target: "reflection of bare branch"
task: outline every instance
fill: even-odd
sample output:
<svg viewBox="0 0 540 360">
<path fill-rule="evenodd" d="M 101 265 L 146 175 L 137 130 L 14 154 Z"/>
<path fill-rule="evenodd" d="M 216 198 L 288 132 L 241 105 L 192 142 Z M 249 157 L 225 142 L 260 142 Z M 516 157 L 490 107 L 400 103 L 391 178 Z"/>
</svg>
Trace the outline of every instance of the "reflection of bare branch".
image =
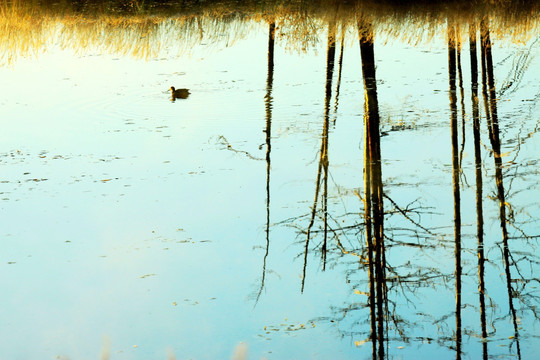
<svg viewBox="0 0 540 360">
<path fill-rule="evenodd" d="M 232 147 L 232 146 L 228 141 L 223 135 L 220 135 L 216 140 L 216 144 L 222 145 L 226 146 L 225 149 L 236 153 L 239 153 L 243 154 L 250 159 L 259 161 L 263 161 L 266 159 L 262 158 L 259 158 L 252 155 L 248 152 L 243 150 L 239 150 Z"/>
<path fill-rule="evenodd" d="M 533 58 L 531 55 L 533 53 L 533 49 L 540 44 L 540 37 L 533 41 L 529 47 L 526 51 L 522 51 L 514 60 L 510 72 L 505 80 L 504 80 L 498 95 L 501 97 L 505 95 L 508 91 L 507 95 L 512 93 L 519 89 L 519 86 L 524 77 L 525 73 L 531 62 Z"/>
<path fill-rule="evenodd" d="M 399 212 L 408 220 L 416 226 L 433 236 L 437 236 L 438 235 L 434 233 L 417 222 L 415 221 L 407 215 L 407 211 L 409 211 L 408 206 L 411 204 L 407 205 L 407 206 L 406 210 L 401 209 L 394 200 L 389 197 L 385 192 L 383 196 L 390 201 Z"/>
<path fill-rule="evenodd" d="M 515 237 L 509 236 L 508 239 L 518 239 L 522 238 L 531 239 L 536 239 L 540 238 L 540 235 L 528 235 L 523 232 L 523 230 L 516 228 L 522 235 L 521 237 Z"/>
</svg>

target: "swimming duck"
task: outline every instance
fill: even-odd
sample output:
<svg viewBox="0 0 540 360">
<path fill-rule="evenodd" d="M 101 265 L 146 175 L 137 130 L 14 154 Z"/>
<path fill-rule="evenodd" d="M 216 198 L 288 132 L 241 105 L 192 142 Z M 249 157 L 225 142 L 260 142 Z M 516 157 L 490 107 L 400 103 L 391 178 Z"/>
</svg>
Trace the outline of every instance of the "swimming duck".
<svg viewBox="0 0 540 360">
<path fill-rule="evenodd" d="M 176 88 L 172 86 L 170 87 L 171 95 L 171 100 L 173 101 L 177 98 L 181 99 L 185 99 L 189 96 L 190 92 L 189 89 L 184 88 L 178 89 L 174 89 Z"/>
</svg>

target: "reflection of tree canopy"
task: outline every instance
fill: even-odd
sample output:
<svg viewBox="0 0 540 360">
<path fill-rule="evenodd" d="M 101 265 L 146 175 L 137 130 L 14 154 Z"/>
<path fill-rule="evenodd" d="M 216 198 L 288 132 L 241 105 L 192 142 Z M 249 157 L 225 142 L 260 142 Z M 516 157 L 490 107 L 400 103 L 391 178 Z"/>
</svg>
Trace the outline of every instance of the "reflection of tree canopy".
<svg viewBox="0 0 540 360">
<path fill-rule="evenodd" d="M 276 22 L 276 39 L 293 49 L 305 49 L 317 43 L 326 30 L 325 23 L 333 21 L 350 31 L 358 18 L 374 23 L 374 30 L 379 38 L 401 38 L 414 43 L 444 33 L 444 24 L 448 15 L 452 14 L 463 27 L 486 16 L 491 19 L 491 32 L 520 41 L 527 39 L 538 27 L 538 14 L 540 6 L 537 2 L 505 1 L 491 1 L 475 2 L 474 7 L 465 1 L 400 2 L 397 6 L 391 1 L 254 1 L 149 1 L 126 0 L 92 1 L 30 1 L 15 0 L 0 3 L 0 55 L 4 62 L 13 62 L 18 55 L 38 52 L 56 44 L 81 51 L 92 45 L 108 52 L 131 55 L 141 58 L 154 57 L 164 53 L 174 55 L 188 51 L 195 44 L 202 42 L 232 41 L 244 37 L 257 22 L 271 19 Z"/>
</svg>

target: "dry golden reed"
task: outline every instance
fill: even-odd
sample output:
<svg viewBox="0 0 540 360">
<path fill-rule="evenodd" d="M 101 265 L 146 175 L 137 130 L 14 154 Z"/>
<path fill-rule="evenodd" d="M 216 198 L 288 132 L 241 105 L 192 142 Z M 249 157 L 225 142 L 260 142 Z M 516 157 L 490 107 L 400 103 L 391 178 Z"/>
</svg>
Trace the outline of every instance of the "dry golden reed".
<svg viewBox="0 0 540 360">
<path fill-rule="evenodd" d="M 202 42 L 209 44 L 225 41 L 229 44 L 246 36 L 258 23 L 275 22 L 277 39 L 290 49 L 303 50 L 312 47 L 325 38 L 328 24 L 334 24 L 345 31 L 356 35 L 347 38 L 357 38 L 358 24 L 369 23 L 374 30 L 371 35 L 384 40 L 395 39 L 413 44 L 429 41 L 435 37 L 445 37 L 448 24 L 454 25 L 466 35 L 470 24 L 477 24 L 483 20 L 488 20 L 492 34 L 500 39 L 523 43 L 538 32 L 540 5 L 536 2 L 529 2 L 524 7 L 523 2 L 509 1 L 490 1 L 476 2 L 474 6 L 465 1 L 302 1 L 263 1 L 247 0 L 241 3 L 224 1 L 196 3 L 182 2 L 171 3 L 140 1 L 117 1 L 116 7 L 109 2 L 92 1 L 91 5 L 77 10 L 70 0 L 52 4 L 46 1 L 0 0 L 0 64 L 13 63 L 19 56 L 34 56 L 53 47 L 70 48 L 77 52 L 103 52 L 145 59 L 188 52 L 195 45 Z"/>
</svg>

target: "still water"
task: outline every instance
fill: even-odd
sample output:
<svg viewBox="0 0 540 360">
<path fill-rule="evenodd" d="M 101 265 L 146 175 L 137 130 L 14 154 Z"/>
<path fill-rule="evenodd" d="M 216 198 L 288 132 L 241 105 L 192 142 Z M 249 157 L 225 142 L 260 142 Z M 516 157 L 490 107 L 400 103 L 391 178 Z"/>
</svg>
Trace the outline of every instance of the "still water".
<svg viewBox="0 0 540 360">
<path fill-rule="evenodd" d="M 401 14 L 396 19 L 376 11 L 354 19 L 276 9 L 272 16 L 182 15 L 146 9 L 143 15 L 134 15 L 132 8 L 87 14 L 85 9 L 48 5 L 11 9 L 3 4 L 0 80 L 0 284 L 4 295 L 0 301 L 0 359 L 440 359 L 535 358 L 540 345 L 539 314 L 540 167 L 540 33 L 532 15 L 509 26 L 502 14 L 469 19 L 430 20 L 422 15 Z M 171 100 L 170 86 L 190 89 L 188 98 Z"/>
</svg>

